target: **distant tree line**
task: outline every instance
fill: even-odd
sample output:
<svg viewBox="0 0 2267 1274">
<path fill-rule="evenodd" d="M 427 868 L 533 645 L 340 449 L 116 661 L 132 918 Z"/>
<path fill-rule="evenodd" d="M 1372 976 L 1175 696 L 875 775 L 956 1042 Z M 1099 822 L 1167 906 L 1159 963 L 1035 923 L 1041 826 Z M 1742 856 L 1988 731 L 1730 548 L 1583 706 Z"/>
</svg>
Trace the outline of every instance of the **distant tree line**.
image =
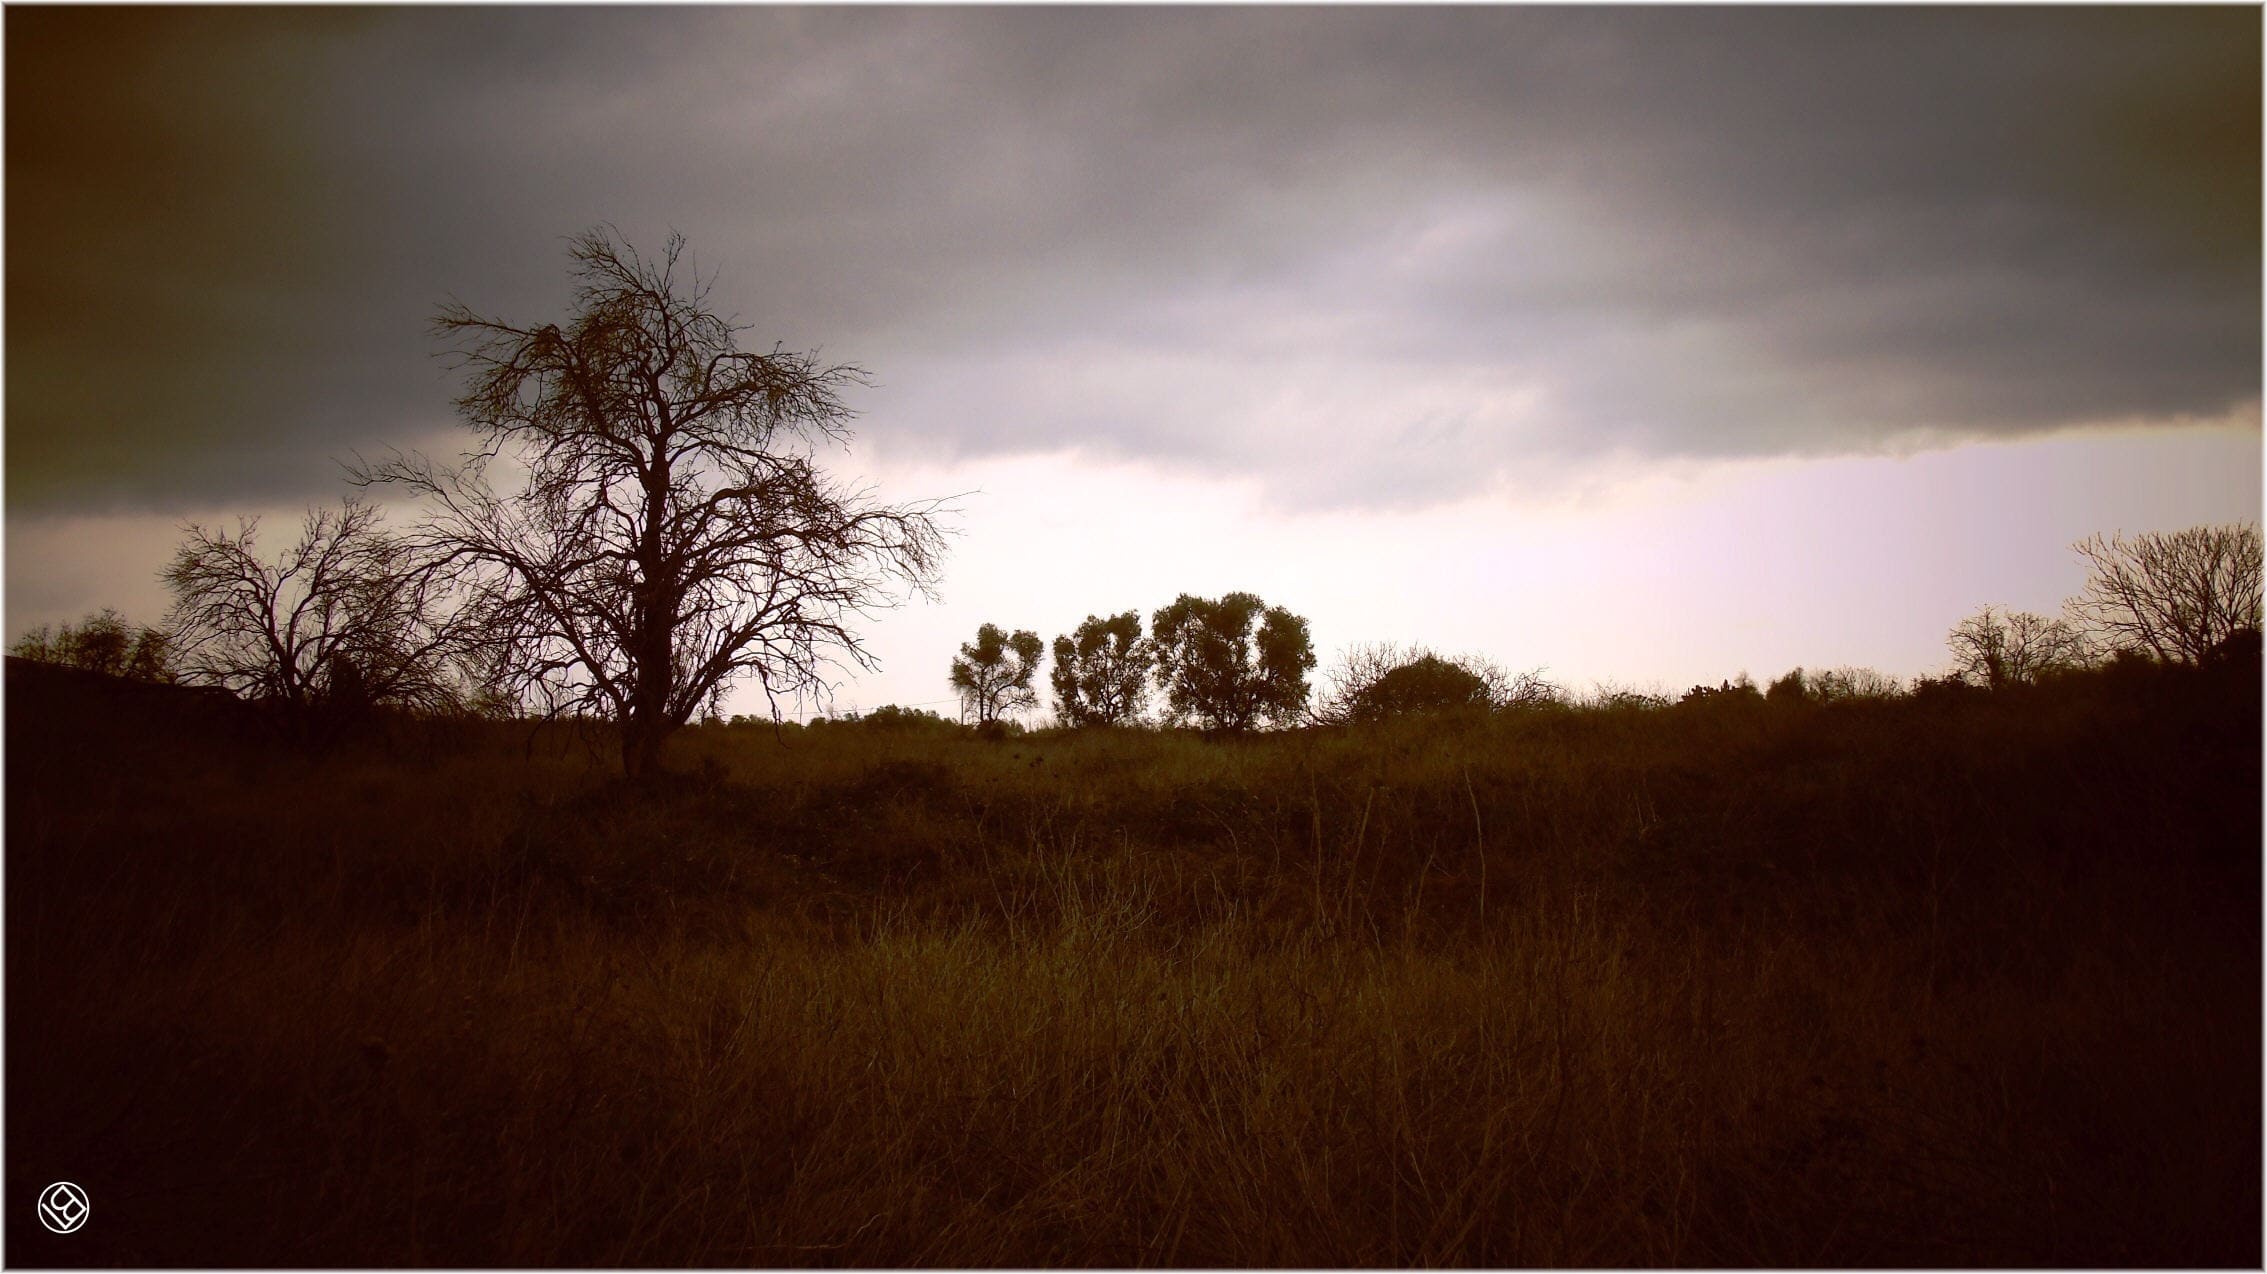
<svg viewBox="0 0 2267 1274">
<path fill-rule="evenodd" d="M 2090 569 L 2081 594 L 2066 601 L 2060 618 L 1988 604 L 1960 622 L 1947 635 L 1952 662 L 1944 677 L 1920 677 L 1910 690 L 1931 695 L 1964 689 L 1999 691 L 2033 686 L 2058 676 L 2124 662 L 2191 666 L 2234 661 L 2258 662 L 2261 656 L 2262 538 L 2258 524 L 2242 523 L 2138 535 L 2093 536 L 2072 546 Z M 1760 692 L 1747 680 L 1691 688 L 1683 701 L 1752 696 L 1775 702 L 1811 702 L 1890 697 L 1908 689 L 1895 679 L 1866 668 L 1812 672 L 1797 668 Z"/>
<path fill-rule="evenodd" d="M 2123 659 L 2192 666 L 2228 658 L 2258 659 L 2262 600 L 2262 539 L 2258 525 L 2199 526 L 2178 532 L 2088 537 L 2073 547 L 2091 568 L 2082 592 L 2065 603 L 2061 619 L 1987 605 L 1955 627 L 1947 639 L 1953 658 L 1952 676 L 1965 683 L 1991 689 L 2030 685 L 2059 673 Z"/>
<path fill-rule="evenodd" d="M 1237 733 L 1300 719 L 1311 693 L 1306 674 L 1316 664 L 1307 620 L 1244 591 L 1212 599 L 1185 594 L 1153 613 L 1145 636 L 1139 611 L 1088 617 L 1071 633 L 1054 638 L 1051 683 L 1056 715 L 1063 724 L 1078 727 L 1123 726 L 1146 721 L 1153 688 L 1161 699 L 1163 720 L 1220 733 Z M 973 642 L 963 644 L 950 667 L 950 680 L 968 717 L 983 725 L 1038 702 L 1034 682 L 1043 657 L 1041 639 L 1030 629 L 1011 633 L 985 623 Z"/>
<path fill-rule="evenodd" d="M 1559 701 L 1563 693 L 1535 672 L 1514 675 L 1478 656 L 1444 657 L 1424 647 L 1383 644 L 1354 647 L 1333 670 L 1318 704 L 1307 675 L 1317 664 L 1308 620 L 1246 591 L 1211 598 L 1185 594 L 1152 613 L 1146 635 L 1139 611 L 1089 616 L 1072 632 L 1053 639 L 1051 682 L 1054 715 L 1062 726 L 1081 728 L 1146 724 L 1156 701 L 1156 721 L 1224 734 L 1300 724 L 1354 724 L 1414 713 L 1511 708 Z M 983 726 L 1038 702 L 1034 686 L 1043 648 L 1036 632 L 984 624 L 951 662 L 950 679 L 967 716 Z"/>
<path fill-rule="evenodd" d="M 192 525 L 162 576 L 176 599 L 161 625 L 134 625 L 113 609 L 28 632 L 10 650 L 17 657 L 131 679 L 216 686 L 242 696 L 302 707 L 360 709 L 382 705 L 448 714 L 509 715 L 525 710 L 525 690 L 498 676 L 499 640 L 482 608 L 466 605 L 447 559 L 386 531 L 373 507 L 351 499 L 338 508 L 311 510 L 292 543 L 271 556 L 259 551 L 257 520 L 241 520 L 233 532 Z M 990 732 L 1018 731 L 1010 715 L 1039 706 L 1039 673 L 1053 655 L 1047 682 L 1057 723 L 1074 728 L 1171 723 L 1226 735 L 1295 724 L 1358 725 L 1411 715 L 1555 708 L 1573 701 L 1538 670 L 1514 674 L 1480 655 L 1446 656 L 1422 645 L 1368 644 L 1345 651 L 1316 695 L 1307 674 L 1317 665 L 1307 619 L 1245 591 L 1209 598 L 1184 594 L 1144 619 L 1138 610 L 1089 617 L 1047 646 L 1035 632 L 985 624 L 951 661 L 950 682 L 968 719 Z M 1956 691 L 2018 690 L 2067 673 L 2119 663 L 2195 665 L 2260 658 L 2262 537 L 2255 523 L 2092 538 L 2073 546 L 2091 568 L 2084 588 L 2057 617 L 1987 605 L 1949 631 L 1947 673 L 1906 683 L 1868 668 L 1794 669 L 1762 687 L 1743 675 L 1686 691 L 1679 702 L 1826 703 Z M 933 712 L 891 705 L 849 720 L 874 729 L 938 729 L 952 724 Z M 1667 706 L 1665 696 L 1604 687 L 1588 703 L 1611 710 Z"/>
<path fill-rule="evenodd" d="M 1446 656 L 1421 645 L 1360 644 L 1342 654 L 1317 699 L 1304 676 L 1315 664 L 1306 620 L 1245 592 L 1214 599 L 1184 595 L 1153 615 L 1145 637 L 1139 611 L 1092 617 L 1052 643 L 1053 710 L 1059 725 L 1074 727 L 1144 724 L 1153 689 L 1164 699 L 1158 721 L 1225 733 L 1296 724 L 1355 725 L 1418 714 L 1545 708 L 1572 702 L 1538 670 L 1514 674 L 1482 656 Z M 1746 676 L 1689 688 L 1677 702 L 1738 701 L 1785 704 L 1875 700 L 1952 688 L 2007 689 L 2120 660 L 2186 665 L 2260 657 L 2261 534 L 2253 523 L 2135 536 L 2091 537 L 2073 547 L 2091 567 L 2085 590 L 2066 604 L 2061 619 L 1990 605 L 1959 623 L 1947 637 L 1953 664 L 1943 677 L 1922 677 L 1912 684 L 1869 668 L 1794 669 L 1761 687 Z M 985 624 L 952 662 L 951 679 L 966 716 L 985 726 L 1035 705 L 1041 643 L 1037 633 Z M 1588 702 L 1603 708 L 1667 707 L 1666 696 L 1604 687 Z"/>
</svg>

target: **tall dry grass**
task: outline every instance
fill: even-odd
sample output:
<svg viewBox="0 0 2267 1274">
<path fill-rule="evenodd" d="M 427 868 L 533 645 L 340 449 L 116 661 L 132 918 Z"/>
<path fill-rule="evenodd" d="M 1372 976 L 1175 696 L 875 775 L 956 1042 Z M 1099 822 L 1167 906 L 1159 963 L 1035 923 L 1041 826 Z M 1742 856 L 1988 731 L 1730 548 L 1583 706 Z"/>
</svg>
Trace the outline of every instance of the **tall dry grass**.
<svg viewBox="0 0 2267 1274">
<path fill-rule="evenodd" d="M 2034 694 L 1787 709 L 1743 704 L 1474 718 L 1233 743 L 1135 732 L 981 742 L 950 732 L 700 730 L 681 742 L 680 779 L 657 793 L 625 792 L 571 742 L 447 732 L 302 756 L 280 742 L 178 720 L 156 730 L 72 692 L 9 687 L 9 1256 L 19 1264 L 1396 1265 L 2256 1265 L 2259 1256 L 2258 681 L 2163 674 L 2085 679 Z M 65 1239 L 29 1223 L 29 1192 L 58 1177 L 89 1188 L 95 1219 Z"/>
</svg>

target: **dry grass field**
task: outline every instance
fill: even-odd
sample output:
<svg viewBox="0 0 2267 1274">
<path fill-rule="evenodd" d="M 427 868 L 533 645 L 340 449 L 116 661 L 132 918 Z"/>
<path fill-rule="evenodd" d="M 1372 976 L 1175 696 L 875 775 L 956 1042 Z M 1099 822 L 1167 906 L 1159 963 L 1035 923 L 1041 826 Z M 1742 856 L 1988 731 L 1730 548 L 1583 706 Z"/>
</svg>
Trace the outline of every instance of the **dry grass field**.
<svg viewBox="0 0 2267 1274">
<path fill-rule="evenodd" d="M 2102 671 L 2032 690 L 1822 704 L 1601 705 L 1214 741 L 1175 732 L 1045 733 L 989 741 L 951 727 L 697 728 L 676 740 L 666 782 L 631 790 L 566 729 L 402 723 L 313 750 L 235 706 L 10 664 L 6 788 L 8 1260 L 17 1265 L 1403 1266 L 1408 1265 L 2256 1265 L 2260 1263 L 2260 691 L 2257 669 Z M 69 1237 L 40 1230 L 29 1200 L 55 1178 L 85 1186 L 94 1215 Z"/>
</svg>

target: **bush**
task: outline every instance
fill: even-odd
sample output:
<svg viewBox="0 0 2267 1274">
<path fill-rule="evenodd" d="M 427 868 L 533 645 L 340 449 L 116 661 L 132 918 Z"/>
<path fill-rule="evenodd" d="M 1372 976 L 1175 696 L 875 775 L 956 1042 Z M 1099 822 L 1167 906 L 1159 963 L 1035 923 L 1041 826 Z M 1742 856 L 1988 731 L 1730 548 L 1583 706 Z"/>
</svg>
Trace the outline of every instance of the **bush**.
<svg viewBox="0 0 2267 1274">
<path fill-rule="evenodd" d="M 902 707 L 890 704 L 875 709 L 856 719 L 858 725 L 867 730 L 918 732 L 956 732 L 963 728 L 958 723 L 930 710 Z"/>
<path fill-rule="evenodd" d="M 1748 702 L 1761 703 L 1765 697 L 1744 672 L 1736 681 L 1724 680 L 1716 688 L 1697 683 L 1679 699 L 1679 704 Z"/>
<path fill-rule="evenodd" d="M 1315 716 L 1325 723 L 1348 724 L 1380 721 L 1402 716 L 1543 707 L 1561 703 L 1564 692 L 1544 678 L 1540 669 L 1514 675 L 1488 658 L 1476 655 L 1445 657 L 1425 647 L 1382 643 L 1354 646 L 1344 653 L 1329 674 L 1323 701 Z"/>
</svg>

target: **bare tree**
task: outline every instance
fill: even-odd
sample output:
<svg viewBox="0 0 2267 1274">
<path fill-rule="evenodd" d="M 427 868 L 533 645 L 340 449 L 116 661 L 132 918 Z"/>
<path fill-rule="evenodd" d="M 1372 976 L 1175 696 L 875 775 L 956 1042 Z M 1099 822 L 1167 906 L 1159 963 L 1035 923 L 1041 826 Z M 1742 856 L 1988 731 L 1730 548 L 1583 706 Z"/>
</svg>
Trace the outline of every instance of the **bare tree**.
<svg viewBox="0 0 2267 1274">
<path fill-rule="evenodd" d="M 427 502 L 417 543 L 472 574 L 486 652 L 502 681 L 544 713 L 589 714 L 619 723 L 624 770 L 635 778 L 655 770 L 664 740 L 749 675 L 771 696 L 828 690 L 827 673 L 843 664 L 874 666 L 855 629 L 859 620 L 933 584 L 943 549 L 933 503 L 888 508 L 828 479 L 813 461 L 818 445 L 847 441 L 852 414 L 841 397 L 864 373 L 801 353 L 742 351 L 739 326 L 710 309 L 711 281 L 680 265 L 685 241 L 673 234 L 659 260 L 648 260 L 597 228 L 571 241 L 574 309 L 564 324 L 516 325 L 450 304 L 435 322 L 471 378 L 457 404 L 480 444 L 454 468 L 405 455 L 360 470 L 360 481 L 390 483 Z"/>
<path fill-rule="evenodd" d="M 1836 702 L 1856 700 L 1879 700 L 1895 698 L 1906 692 L 1902 679 L 1867 667 L 1846 666 L 1809 674 L 1808 696 L 1817 702 Z"/>
<path fill-rule="evenodd" d="M 1988 605 L 1955 627 L 1946 640 L 1954 659 L 1954 673 L 1973 684 L 1996 689 L 2008 686 L 2034 684 L 2044 675 L 2057 670 L 2082 666 L 2090 661 L 2091 651 L 2083 633 L 2069 623 L 2027 611 L 2002 611 Z"/>
<path fill-rule="evenodd" d="M 1421 647 L 1405 647 L 1393 642 L 1357 643 L 1345 649 L 1323 676 L 1323 685 L 1313 714 L 1316 721 L 1326 724 L 1346 724 L 1358 719 L 1359 706 L 1374 685 L 1403 663 L 1430 653 Z"/>
<path fill-rule="evenodd" d="M 1031 708 L 1037 701 L 1032 682 L 1043 654 L 1040 638 L 1031 630 L 1019 630 L 1011 634 L 994 624 L 981 624 L 975 642 L 963 644 L 951 666 L 950 681 L 962 700 L 964 711 L 975 714 L 979 724 L 999 720 L 1004 713 Z"/>
<path fill-rule="evenodd" d="M 1154 646 L 1143 635 L 1139 611 L 1129 611 L 1108 617 L 1090 616 L 1070 635 L 1058 636 L 1053 643 L 1054 666 L 1051 675 L 1059 717 L 1072 726 L 1127 724 L 1140 718 L 1147 695 L 1149 678 L 1156 661 Z"/>
<path fill-rule="evenodd" d="M 1497 710 L 1536 709 L 1563 706 L 1567 701 L 1567 690 L 1546 676 L 1547 668 L 1539 667 L 1515 673 L 1483 657 L 1466 656 L 1459 661 L 1480 676 L 1488 686 L 1491 703 Z"/>
<path fill-rule="evenodd" d="M 2199 664 L 2212 649 L 2244 629 L 2258 630 L 2261 622 L 2262 544 L 2259 526 L 2247 523 L 2107 538 L 2095 535 L 2073 547 L 2093 568 L 2083 593 L 2065 606 L 2072 620 L 2101 634 L 2114 646 L 2148 653 L 2165 662 Z"/>
<path fill-rule="evenodd" d="M 401 541 L 384 533 L 375 507 L 350 499 L 341 508 L 310 510 L 297 541 L 271 561 L 257 552 L 258 519 L 241 519 L 234 534 L 192 524 L 162 577 L 176 599 L 167 620 L 185 676 L 243 694 L 301 706 L 334 701 L 379 702 L 437 710 L 456 707 L 461 691 L 450 665 L 461 649 L 457 613 L 450 604 L 448 581 L 434 563 L 417 561 Z"/>
</svg>

